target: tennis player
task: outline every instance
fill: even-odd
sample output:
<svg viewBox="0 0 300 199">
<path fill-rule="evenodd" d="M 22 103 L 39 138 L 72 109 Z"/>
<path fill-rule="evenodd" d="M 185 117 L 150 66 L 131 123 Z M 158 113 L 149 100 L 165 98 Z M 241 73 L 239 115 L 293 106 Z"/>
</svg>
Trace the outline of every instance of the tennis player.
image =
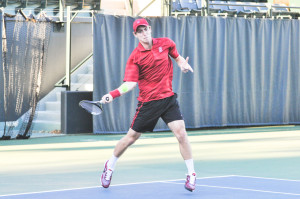
<svg viewBox="0 0 300 199">
<path fill-rule="evenodd" d="M 116 98 L 132 90 L 138 83 L 139 89 L 138 101 L 136 112 L 128 132 L 116 145 L 112 157 L 106 163 L 101 178 L 102 186 L 107 189 L 110 184 L 115 166 L 118 159 L 125 151 L 132 144 L 140 137 L 142 132 L 152 132 L 160 116 L 176 137 L 179 143 L 180 152 L 186 164 L 188 173 L 184 187 L 190 191 L 194 191 L 196 182 L 196 174 L 194 169 L 194 165 L 191 148 L 185 127 L 185 123 L 181 114 L 178 103 L 176 99 L 176 95 L 172 89 L 173 65 L 170 57 L 174 58 L 183 73 L 194 71 L 188 63 L 188 57 L 185 59 L 179 55 L 174 42 L 168 38 L 152 38 L 151 33 L 151 27 L 146 20 L 142 18 L 134 21 L 133 26 L 133 34 L 139 41 L 138 45 L 131 54 L 127 62 L 125 72 L 124 83 L 118 88 L 110 92 L 102 97 L 103 102 L 110 103 Z"/>
</svg>

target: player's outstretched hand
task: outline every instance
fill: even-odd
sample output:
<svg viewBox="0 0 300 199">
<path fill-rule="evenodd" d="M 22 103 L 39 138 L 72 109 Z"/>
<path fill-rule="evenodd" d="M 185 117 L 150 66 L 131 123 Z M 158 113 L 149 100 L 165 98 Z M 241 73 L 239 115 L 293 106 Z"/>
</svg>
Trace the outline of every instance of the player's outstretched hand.
<svg viewBox="0 0 300 199">
<path fill-rule="evenodd" d="M 193 70 L 191 66 L 190 66 L 188 62 L 189 58 L 188 56 L 185 60 L 184 58 L 180 56 L 181 57 L 177 60 L 176 60 L 178 65 L 179 65 L 180 68 L 182 72 L 186 73 L 190 71 L 191 72 L 193 72 Z"/>
</svg>

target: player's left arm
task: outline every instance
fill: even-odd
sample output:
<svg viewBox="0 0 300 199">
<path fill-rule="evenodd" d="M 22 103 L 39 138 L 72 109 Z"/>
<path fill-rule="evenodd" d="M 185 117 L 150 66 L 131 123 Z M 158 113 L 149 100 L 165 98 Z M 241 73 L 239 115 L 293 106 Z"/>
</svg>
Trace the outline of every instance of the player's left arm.
<svg viewBox="0 0 300 199">
<path fill-rule="evenodd" d="M 191 66 L 190 66 L 188 62 L 189 58 L 188 56 L 185 60 L 179 53 L 178 53 L 175 42 L 170 39 L 168 39 L 169 43 L 169 54 L 173 59 L 174 57 L 174 59 L 180 68 L 182 72 L 187 73 L 189 71 L 193 72 L 193 70 Z"/>
<path fill-rule="evenodd" d="M 188 64 L 189 57 L 188 57 L 185 59 L 180 55 L 176 58 L 175 59 L 176 62 L 180 68 L 182 72 L 187 73 L 189 71 L 193 72 L 193 70 L 189 63 Z"/>
</svg>

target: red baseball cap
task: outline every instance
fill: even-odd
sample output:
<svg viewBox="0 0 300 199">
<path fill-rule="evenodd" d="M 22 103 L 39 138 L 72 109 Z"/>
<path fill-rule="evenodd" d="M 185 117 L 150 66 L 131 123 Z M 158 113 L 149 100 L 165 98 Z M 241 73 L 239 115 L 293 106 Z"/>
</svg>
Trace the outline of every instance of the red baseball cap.
<svg viewBox="0 0 300 199">
<path fill-rule="evenodd" d="M 138 19 L 136 19 L 133 24 L 133 29 L 135 33 L 137 29 L 137 28 L 142 25 L 145 26 L 149 26 L 149 25 L 146 19 L 142 18 Z"/>
</svg>

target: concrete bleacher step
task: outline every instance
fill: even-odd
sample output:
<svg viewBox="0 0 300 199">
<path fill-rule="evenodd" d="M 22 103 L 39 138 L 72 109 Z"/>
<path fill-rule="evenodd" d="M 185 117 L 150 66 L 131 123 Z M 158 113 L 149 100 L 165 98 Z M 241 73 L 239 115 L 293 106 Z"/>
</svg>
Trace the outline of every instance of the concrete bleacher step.
<svg viewBox="0 0 300 199">
<path fill-rule="evenodd" d="M 60 102 L 61 100 L 61 92 L 56 92 L 56 100 Z"/>
<path fill-rule="evenodd" d="M 66 90 L 61 88 L 56 88 L 45 97 L 46 99 L 40 100 L 43 101 L 39 105 L 39 109 L 36 114 L 37 115 L 34 121 L 33 120 L 34 125 L 33 129 L 37 131 L 56 131 L 61 129 L 61 92 Z M 71 77 L 71 91 L 93 91 L 93 61 L 91 57 L 90 59 L 81 66 Z"/>
<path fill-rule="evenodd" d="M 93 83 L 84 84 L 80 83 L 73 83 L 71 86 L 71 91 L 93 91 Z"/>
<path fill-rule="evenodd" d="M 61 123 L 60 121 L 58 122 L 47 120 L 49 121 L 43 120 L 34 120 L 33 123 L 33 128 L 34 130 L 43 131 L 49 131 L 60 130 L 61 128 Z"/>
<path fill-rule="evenodd" d="M 36 117 L 33 122 L 33 130 L 36 131 L 51 131 L 60 130 L 61 128 L 61 109 L 60 111 L 61 103 L 61 90 L 57 91 L 57 89 L 56 88 L 53 92 L 48 94 L 48 100 L 44 100 L 40 106 L 39 104 L 39 110 L 36 111 Z"/>
<path fill-rule="evenodd" d="M 45 106 L 47 111 L 60 111 L 61 109 L 61 105 L 60 101 L 47 101 L 49 102 L 45 102 Z"/>
<path fill-rule="evenodd" d="M 93 74 L 93 64 L 90 64 L 86 66 L 86 73 L 91 74 Z"/>
<path fill-rule="evenodd" d="M 84 83 L 82 84 L 89 83 L 93 83 L 93 74 L 77 74 L 75 78 L 72 79 L 72 83 Z"/>
<path fill-rule="evenodd" d="M 60 122 L 61 118 L 61 116 L 60 111 L 50 111 L 46 110 L 48 111 L 39 111 L 38 110 L 37 115 L 40 121 L 42 120 L 42 121 L 46 120 L 44 121 L 50 121 L 48 120 L 55 122 Z"/>
</svg>

